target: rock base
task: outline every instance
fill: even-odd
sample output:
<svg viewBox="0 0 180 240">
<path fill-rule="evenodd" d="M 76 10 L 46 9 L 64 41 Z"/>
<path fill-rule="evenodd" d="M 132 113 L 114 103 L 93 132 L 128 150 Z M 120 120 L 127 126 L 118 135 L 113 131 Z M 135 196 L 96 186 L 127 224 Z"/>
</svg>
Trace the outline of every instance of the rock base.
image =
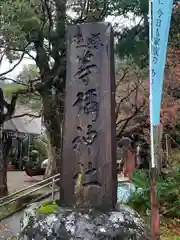
<svg viewBox="0 0 180 240">
<path fill-rule="evenodd" d="M 80 210 L 61 208 L 55 210 L 57 211 L 49 215 L 45 214 L 39 213 L 39 206 L 32 204 L 29 209 L 25 210 L 24 216 L 21 222 L 21 227 L 20 240 L 71 240 L 75 239 L 82 240 L 146 240 L 150 239 L 150 237 L 143 221 L 137 213 L 130 208 L 125 206 L 120 206 L 116 211 L 112 211 L 105 213 L 100 212 L 95 210 Z"/>
</svg>

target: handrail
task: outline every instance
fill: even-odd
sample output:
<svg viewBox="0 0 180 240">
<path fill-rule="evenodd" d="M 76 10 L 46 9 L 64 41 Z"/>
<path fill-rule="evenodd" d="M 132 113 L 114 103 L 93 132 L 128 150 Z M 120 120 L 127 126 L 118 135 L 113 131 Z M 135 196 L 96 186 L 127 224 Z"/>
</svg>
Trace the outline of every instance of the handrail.
<svg viewBox="0 0 180 240">
<path fill-rule="evenodd" d="M 36 186 L 41 185 L 41 184 L 46 182 L 52 179 L 56 179 L 55 178 L 60 176 L 60 172 L 59 174 L 57 174 L 53 176 L 41 181 L 30 186 L 17 191 L 9 195 L 2 198 L 0 198 L 0 202 L 1 202 L 6 199 L 8 199 L 8 198 L 18 194 L 19 193 L 24 192 L 22 191 L 26 191 Z"/>
<path fill-rule="evenodd" d="M 51 182 L 49 183 L 47 183 L 42 186 L 39 187 L 27 193 L 25 193 L 17 197 L 5 202 L 1 204 L 0 203 L 0 207 L 1 207 L 15 201 L 27 195 L 28 194 L 30 194 L 39 190 L 53 183 L 51 183 Z M 59 178 L 55 180 L 53 182 L 54 184 L 55 183 L 60 180 L 60 178 Z"/>
</svg>

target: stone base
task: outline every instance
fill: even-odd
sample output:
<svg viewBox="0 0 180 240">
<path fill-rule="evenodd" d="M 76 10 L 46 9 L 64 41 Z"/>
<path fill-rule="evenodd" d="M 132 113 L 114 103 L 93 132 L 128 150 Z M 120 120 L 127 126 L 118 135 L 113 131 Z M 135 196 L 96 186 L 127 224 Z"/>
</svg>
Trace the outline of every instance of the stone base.
<svg viewBox="0 0 180 240">
<path fill-rule="evenodd" d="M 24 213 L 24 216 L 21 222 L 21 228 L 20 239 L 25 240 L 74 240 L 72 239 L 86 240 L 147 240 L 151 238 L 147 235 L 147 230 L 143 221 L 135 211 L 128 207 L 124 206 L 118 207 L 116 211 L 112 211 L 105 213 L 100 212 L 95 210 L 86 210 L 78 211 L 80 210 L 62 208 L 56 209 L 55 213 L 49 214 L 45 214 L 39 213 L 39 205 L 32 204 Z"/>
</svg>

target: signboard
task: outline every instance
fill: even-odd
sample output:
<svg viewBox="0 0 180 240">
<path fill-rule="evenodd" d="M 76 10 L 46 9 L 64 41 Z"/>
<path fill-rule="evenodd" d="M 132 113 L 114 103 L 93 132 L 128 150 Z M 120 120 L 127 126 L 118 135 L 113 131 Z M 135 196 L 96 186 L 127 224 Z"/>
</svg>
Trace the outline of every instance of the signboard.
<svg viewBox="0 0 180 240">
<path fill-rule="evenodd" d="M 150 101 L 152 101 L 152 105 L 151 120 L 153 125 L 159 125 L 160 123 L 160 114 L 162 94 L 163 81 L 164 77 L 164 73 L 166 58 L 167 46 L 168 42 L 168 38 L 170 26 L 170 21 L 172 12 L 173 0 L 152 0 L 152 39 L 151 43 L 152 47 L 152 60 L 151 58 L 152 64 L 152 79 L 150 83 L 151 93 L 151 97 Z"/>
</svg>

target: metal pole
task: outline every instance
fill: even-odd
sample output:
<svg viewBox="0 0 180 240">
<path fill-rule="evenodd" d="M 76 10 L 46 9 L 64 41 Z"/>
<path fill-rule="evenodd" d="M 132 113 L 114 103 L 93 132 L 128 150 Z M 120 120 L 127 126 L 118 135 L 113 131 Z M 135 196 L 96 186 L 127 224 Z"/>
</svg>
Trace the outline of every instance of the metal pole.
<svg viewBox="0 0 180 240">
<path fill-rule="evenodd" d="M 30 186 L 17 191 L 9 195 L 2 198 L 0 198 L 0 202 L 5 201 L 5 199 L 7 199 L 22 192 L 26 191 L 37 186 L 47 182 L 48 181 L 49 181 L 54 178 L 54 179 L 60 176 L 60 174 L 57 174 L 51 177 L 41 181 Z"/>
<path fill-rule="evenodd" d="M 30 146 L 31 140 L 30 139 L 30 135 L 28 135 L 28 161 L 29 163 L 30 150 Z"/>
<path fill-rule="evenodd" d="M 153 0 L 149 0 L 149 70 L 150 90 L 150 94 L 149 98 L 150 102 L 150 134 L 151 154 L 151 173 L 150 177 L 151 191 L 150 195 L 151 215 L 151 220 L 152 236 L 152 240 L 158 240 L 159 238 L 159 211 L 157 194 L 156 179 L 157 175 L 157 171 L 155 159 L 155 153 L 154 138 L 154 134 L 155 126 L 153 126 L 153 117 L 152 88 L 153 81 L 152 70 L 152 52 L 153 38 L 153 34 L 152 19 L 153 17 L 152 12 L 152 8 Z"/>
<path fill-rule="evenodd" d="M 168 135 L 166 133 L 165 137 L 166 143 L 166 160 L 169 164 L 169 160 L 168 162 L 169 158 L 169 154 L 168 141 Z"/>
<path fill-rule="evenodd" d="M 21 168 L 22 170 L 24 166 L 23 165 L 23 158 L 22 154 L 23 148 L 23 142 L 21 137 L 20 148 L 20 160 Z"/>
<path fill-rule="evenodd" d="M 15 198 L 5 202 L 1 204 L 0 203 L 0 207 L 1 207 L 8 204 L 13 202 L 21 198 L 31 194 L 41 189 L 50 185 L 50 183 L 48 183 L 44 184 L 44 185 L 37 188 L 33 190 L 28 192 L 29 193 L 25 193 L 20 196 L 15 197 Z M 58 177 L 55 181 L 56 182 L 60 180 Z"/>
<path fill-rule="evenodd" d="M 52 200 L 54 200 L 54 191 L 55 183 L 55 179 L 53 177 L 52 186 Z"/>
<path fill-rule="evenodd" d="M 152 95 L 152 76 L 152 39 L 153 41 L 152 36 L 153 36 L 152 31 L 152 0 L 149 0 L 149 71 L 150 89 L 150 94 L 149 98 L 150 102 L 150 135 L 151 153 L 151 167 L 154 168 L 156 167 L 155 162 L 155 158 L 154 141 L 154 135 L 152 119 L 153 121 L 153 116 Z"/>
</svg>

